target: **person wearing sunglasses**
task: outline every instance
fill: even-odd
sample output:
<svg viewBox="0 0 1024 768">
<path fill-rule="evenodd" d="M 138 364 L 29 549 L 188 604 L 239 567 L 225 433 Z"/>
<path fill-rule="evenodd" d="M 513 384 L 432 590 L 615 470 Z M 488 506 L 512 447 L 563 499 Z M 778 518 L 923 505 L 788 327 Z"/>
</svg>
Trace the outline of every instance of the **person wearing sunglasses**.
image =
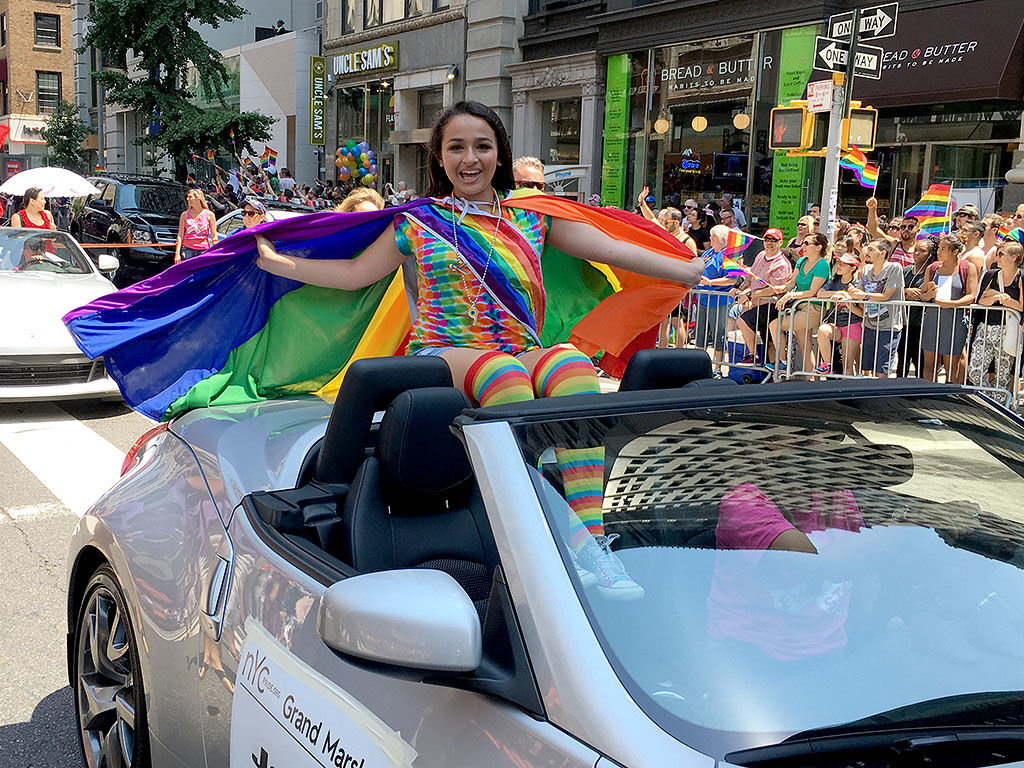
<svg viewBox="0 0 1024 768">
<path fill-rule="evenodd" d="M 986 269 L 991 269 L 995 267 L 996 253 L 1001 240 L 998 236 L 999 229 L 1008 221 L 1001 216 L 995 213 L 990 213 L 983 217 L 982 222 L 985 226 L 985 231 L 981 243 L 981 247 L 985 254 L 985 263 Z"/>
<path fill-rule="evenodd" d="M 544 165 L 540 159 L 532 156 L 523 156 L 514 160 L 512 165 L 514 182 L 517 188 L 529 188 L 544 192 L 546 189 L 546 183 L 544 179 Z"/>
<path fill-rule="evenodd" d="M 959 208 L 952 217 L 951 228 L 954 233 L 960 228 L 972 222 L 980 220 L 981 216 L 980 210 L 975 206 L 971 204 L 966 204 Z"/>
<path fill-rule="evenodd" d="M 889 259 L 898 264 L 903 270 L 914 264 L 914 258 L 916 241 L 919 230 L 919 220 L 913 216 L 895 217 L 889 224 L 886 232 L 879 227 L 879 220 L 877 212 L 877 198 L 871 197 L 866 202 L 867 212 L 867 231 L 873 237 L 885 240 L 892 248 Z"/>
<path fill-rule="evenodd" d="M 244 201 L 242 211 L 243 228 L 246 229 L 253 227 L 266 221 L 267 209 L 264 203 L 257 198 L 253 197 L 247 197 Z"/>
</svg>

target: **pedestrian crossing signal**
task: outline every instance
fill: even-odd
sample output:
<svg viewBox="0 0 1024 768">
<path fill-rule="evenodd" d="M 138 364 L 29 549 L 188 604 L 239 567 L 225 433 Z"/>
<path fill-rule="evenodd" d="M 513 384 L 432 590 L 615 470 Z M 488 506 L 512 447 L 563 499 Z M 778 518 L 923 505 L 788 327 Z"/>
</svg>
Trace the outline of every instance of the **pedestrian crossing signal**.
<svg viewBox="0 0 1024 768">
<path fill-rule="evenodd" d="M 771 129 L 769 139 L 769 147 L 773 150 L 805 150 L 813 145 L 815 130 L 815 115 L 807 110 L 805 102 L 791 102 L 787 108 L 782 106 L 771 109 Z"/>
<path fill-rule="evenodd" d="M 852 102 L 849 117 L 843 120 L 842 129 L 842 150 L 847 151 L 854 147 L 864 151 L 872 151 L 875 145 L 878 114 L 876 109 L 872 107 L 861 107 L 859 102 Z"/>
</svg>

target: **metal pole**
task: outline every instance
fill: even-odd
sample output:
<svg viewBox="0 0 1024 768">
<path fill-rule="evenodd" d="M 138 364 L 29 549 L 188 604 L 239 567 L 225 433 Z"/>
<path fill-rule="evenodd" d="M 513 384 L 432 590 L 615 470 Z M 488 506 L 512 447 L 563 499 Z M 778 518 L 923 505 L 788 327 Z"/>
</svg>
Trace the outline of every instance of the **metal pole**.
<svg viewBox="0 0 1024 768">
<path fill-rule="evenodd" d="M 860 15 L 860 9 L 854 9 L 852 21 L 847 65 L 845 76 L 833 76 L 834 83 L 832 107 L 830 115 L 822 194 L 821 210 L 827 212 L 826 228 L 825 233 L 831 239 L 834 235 L 838 209 L 838 199 L 840 166 L 842 121 L 848 115 L 852 90 Z"/>
</svg>

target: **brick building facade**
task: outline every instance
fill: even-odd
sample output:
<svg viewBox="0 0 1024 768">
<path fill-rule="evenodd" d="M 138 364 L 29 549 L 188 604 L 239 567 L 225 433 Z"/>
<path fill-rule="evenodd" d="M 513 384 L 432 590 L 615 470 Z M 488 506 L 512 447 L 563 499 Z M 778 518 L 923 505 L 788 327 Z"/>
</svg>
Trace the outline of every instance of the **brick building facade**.
<svg viewBox="0 0 1024 768">
<path fill-rule="evenodd" d="M 39 164 L 45 149 L 40 133 L 47 117 L 54 109 L 59 99 L 73 100 L 72 64 L 71 3 L 58 0 L 0 0 L 0 124 L 8 125 L 12 129 L 5 148 L 5 161 L 0 173 L 4 178 L 14 172 Z"/>
</svg>

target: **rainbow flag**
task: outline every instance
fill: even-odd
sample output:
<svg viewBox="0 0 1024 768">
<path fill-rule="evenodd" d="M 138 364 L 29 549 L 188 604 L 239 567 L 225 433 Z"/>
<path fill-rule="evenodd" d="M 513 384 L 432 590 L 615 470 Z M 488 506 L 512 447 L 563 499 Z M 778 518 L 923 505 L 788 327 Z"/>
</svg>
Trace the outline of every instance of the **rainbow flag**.
<svg viewBox="0 0 1024 768">
<path fill-rule="evenodd" d="M 233 129 L 234 128 L 230 129 L 229 130 L 229 137 L 234 148 L 235 144 L 235 133 Z"/>
<path fill-rule="evenodd" d="M 265 149 L 261 157 L 261 164 L 264 168 L 268 169 L 276 166 L 276 162 L 278 154 L 277 151 L 273 150 L 268 146 L 265 145 Z"/>
<path fill-rule="evenodd" d="M 206 159 L 211 162 L 213 162 L 215 158 L 215 154 L 213 150 L 211 149 L 212 150 L 207 150 L 206 155 Z"/>
<path fill-rule="evenodd" d="M 723 270 L 731 277 L 737 277 L 750 274 L 748 269 L 744 266 L 740 258 L 751 242 L 758 239 L 754 236 L 737 230 L 730 230 L 722 253 L 723 263 Z"/>
<path fill-rule="evenodd" d="M 91 358 L 101 356 L 129 406 L 153 418 L 165 420 L 193 408 L 307 394 L 333 399 L 349 364 L 357 358 L 401 354 L 411 326 L 401 272 L 357 291 L 328 290 L 273 275 L 256 267 L 255 233 L 271 239 L 279 251 L 316 259 L 354 258 L 392 224 L 396 215 L 436 207 L 421 199 L 402 206 L 361 213 L 318 213 L 265 223 L 223 239 L 202 254 L 175 265 L 149 279 L 100 298 L 67 314 L 63 319 L 79 347 Z M 570 340 L 591 357 L 603 349 L 612 363 L 623 361 L 635 339 L 656 326 L 678 305 L 686 291 L 685 286 L 585 262 L 546 245 L 540 260 L 547 303 L 541 327 L 536 329 L 542 347 Z M 629 241 L 648 251 L 684 260 L 693 256 L 678 240 L 656 225 L 628 212 L 590 207 L 569 200 L 524 190 L 511 194 L 504 205 L 568 220 L 585 222 L 616 239 Z"/>
<path fill-rule="evenodd" d="M 920 227 L 919 237 L 925 237 L 939 234 L 948 229 L 950 202 L 950 197 L 952 188 L 952 184 L 932 184 L 916 205 L 906 211 L 903 215 L 917 217 Z"/>
<path fill-rule="evenodd" d="M 862 151 L 854 146 L 850 151 L 840 159 L 840 166 L 852 170 L 858 182 L 861 186 L 873 189 L 877 186 L 879 174 L 879 169 L 869 164 L 867 158 Z"/>
<path fill-rule="evenodd" d="M 1001 241 L 1006 239 L 1007 235 L 1011 232 L 1013 228 L 1008 222 L 1004 222 L 999 228 L 996 235 L 997 241 Z"/>
</svg>

